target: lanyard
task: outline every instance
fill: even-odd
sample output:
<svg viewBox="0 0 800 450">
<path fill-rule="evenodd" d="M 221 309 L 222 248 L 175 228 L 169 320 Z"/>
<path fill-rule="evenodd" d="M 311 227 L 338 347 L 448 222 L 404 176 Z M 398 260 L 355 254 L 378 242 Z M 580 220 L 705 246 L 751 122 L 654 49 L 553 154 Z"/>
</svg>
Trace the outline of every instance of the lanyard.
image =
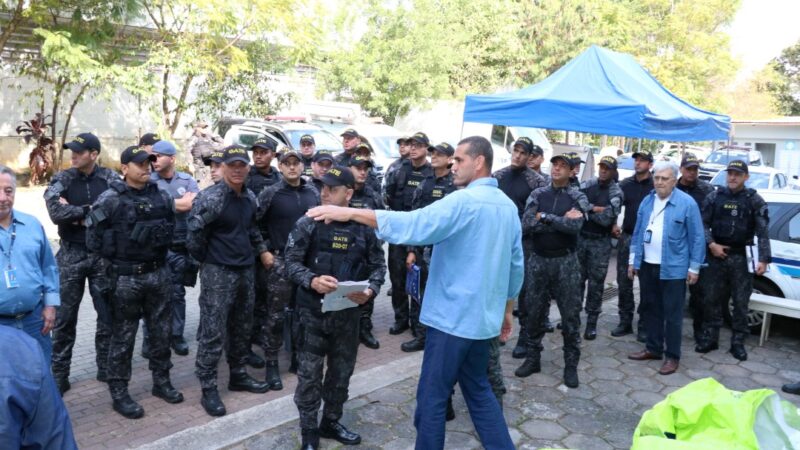
<svg viewBox="0 0 800 450">
<path fill-rule="evenodd" d="M 653 225 L 655 221 L 664 211 L 668 205 L 669 204 L 665 202 L 665 203 L 664 207 L 659 210 L 656 214 L 652 215 L 651 214 L 650 225 Z"/>
<path fill-rule="evenodd" d="M 12 251 L 16 236 L 16 225 L 12 217 L 11 236 L 9 247 L 7 251 L 6 251 L 0 242 L 0 252 L 7 258 L 8 262 L 8 270 L 12 269 L 11 261 L 11 257 Z"/>
</svg>

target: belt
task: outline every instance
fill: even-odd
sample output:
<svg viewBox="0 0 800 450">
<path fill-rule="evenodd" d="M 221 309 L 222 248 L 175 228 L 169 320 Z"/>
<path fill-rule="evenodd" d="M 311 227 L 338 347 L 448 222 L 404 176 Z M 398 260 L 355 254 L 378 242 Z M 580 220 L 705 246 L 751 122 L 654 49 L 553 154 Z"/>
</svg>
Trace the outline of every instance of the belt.
<svg viewBox="0 0 800 450">
<path fill-rule="evenodd" d="M 747 250 L 746 252 L 747 247 L 730 247 L 727 252 L 727 254 L 736 255 L 747 255 Z"/>
<path fill-rule="evenodd" d="M 113 263 L 113 268 L 117 275 L 139 275 L 156 271 L 157 270 L 164 266 L 164 263 L 159 261 L 154 261 L 152 262 L 148 262 L 136 264 L 121 264 Z"/>
<path fill-rule="evenodd" d="M 549 258 L 561 257 L 566 256 L 574 252 L 574 249 L 570 248 L 565 249 L 545 250 L 534 250 L 534 252 L 537 256 Z"/>
<path fill-rule="evenodd" d="M 583 237 L 592 239 L 596 239 L 609 238 L 611 234 L 603 233 L 597 233 L 585 231 L 581 231 L 580 234 Z"/>
<path fill-rule="evenodd" d="M 24 318 L 33 313 L 33 310 L 29 311 L 15 314 L 0 314 L 0 319 L 15 320 L 19 320 Z"/>
<path fill-rule="evenodd" d="M 62 240 L 61 239 L 60 244 L 63 247 L 68 247 L 74 249 L 84 250 L 84 251 L 88 252 L 88 249 L 85 243 L 73 242 Z"/>
<path fill-rule="evenodd" d="M 187 248 L 185 244 L 173 244 L 169 246 L 169 250 L 173 252 L 174 253 L 187 253 Z"/>
</svg>

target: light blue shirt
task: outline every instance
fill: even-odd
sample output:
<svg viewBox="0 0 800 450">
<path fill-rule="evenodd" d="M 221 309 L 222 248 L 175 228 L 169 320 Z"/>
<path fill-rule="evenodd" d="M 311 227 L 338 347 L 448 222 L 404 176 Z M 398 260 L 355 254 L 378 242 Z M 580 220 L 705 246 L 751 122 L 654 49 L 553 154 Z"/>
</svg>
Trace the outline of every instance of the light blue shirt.
<svg viewBox="0 0 800 450">
<path fill-rule="evenodd" d="M 660 279 L 665 280 L 686 279 L 688 272 L 698 273 L 704 261 L 706 252 L 704 230 L 699 208 L 693 198 L 679 189 L 674 189 L 666 204 L 663 214 L 663 228 L 660 273 Z M 637 220 L 630 246 L 630 259 L 635 269 L 639 270 L 643 261 L 645 236 L 654 207 L 656 193 L 654 189 L 641 203 L 637 215 Z"/>
<path fill-rule="evenodd" d="M 33 311 L 42 300 L 45 306 L 60 306 L 58 269 L 53 254 L 41 223 L 33 216 L 14 210 L 11 226 L 7 229 L 0 225 L 0 245 L 2 249 L 0 256 L 0 314 L 9 315 Z M 11 244 L 12 229 L 16 234 L 11 252 L 10 265 L 14 271 L 18 287 L 8 288 L 5 273 L 9 266 L 9 259 L 6 254 Z"/>
<path fill-rule="evenodd" d="M 454 192 L 427 207 L 410 212 L 376 211 L 379 237 L 393 244 L 421 245 L 433 245 L 432 256 L 420 319 L 423 324 L 462 338 L 481 340 L 499 336 L 507 300 L 516 298 L 521 290 L 524 274 L 524 261 L 521 243 L 521 226 L 516 205 L 499 189 L 495 179 L 486 177 L 475 180 L 465 188 Z"/>
</svg>

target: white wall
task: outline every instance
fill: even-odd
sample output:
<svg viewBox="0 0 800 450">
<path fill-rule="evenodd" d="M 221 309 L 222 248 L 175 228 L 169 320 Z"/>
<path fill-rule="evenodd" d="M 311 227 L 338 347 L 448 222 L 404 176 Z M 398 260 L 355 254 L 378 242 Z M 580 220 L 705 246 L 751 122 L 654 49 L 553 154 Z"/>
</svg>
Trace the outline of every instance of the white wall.
<svg viewBox="0 0 800 450">
<path fill-rule="evenodd" d="M 782 171 L 788 176 L 800 175 L 800 125 L 749 125 L 735 124 L 733 141 L 742 146 L 749 143 L 752 149 L 758 143 L 772 144 L 776 145 L 774 167 Z"/>
</svg>

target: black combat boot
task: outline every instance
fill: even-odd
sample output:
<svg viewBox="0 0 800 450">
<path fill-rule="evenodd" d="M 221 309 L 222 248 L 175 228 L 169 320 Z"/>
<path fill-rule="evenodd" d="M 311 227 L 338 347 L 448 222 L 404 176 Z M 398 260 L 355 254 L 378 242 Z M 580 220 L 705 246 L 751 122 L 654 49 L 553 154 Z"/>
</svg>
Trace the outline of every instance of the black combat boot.
<svg viewBox="0 0 800 450">
<path fill-rule="evenodd" d="M 800 382 L 796 382 L 798 383 L 784 384 L 781 389 L 784 392 L 795 395 L 800 395 Z"/>
<path fill-rule="evenodd" d="M 144 416 L 144 409 L 136 402 L 131 398 L 128 392 L 127 383 L 123 381 L 114 381 L 109 383 L 109 387 L 113 403 L 113 409 L 124 417 L 131 419 L 137 419 Z"/>
<path fill-rule="evenodd" d="M 246 364 L 254 368 L 265 368 L 265 360 L 257 354 L 251 350 L 250 351 L 246 360 Z"/>
<path fill-rule="evenodd" d="M 737 360 L 742 361 L 746 361 L 748 356 L 743 344 L 739 343 L 733 343 L 729 351 Z"/>
<path fill-rule="evenodd" d="M 150 351 L 149 346 L 148 339 L 143 337 L 142 341 L 141 352 L 141 356 L 146 359 L 150 359 Z"/>
<path fill-rule="evenodd" d="M 567 387 L 572 388 L 577 388 L 579 385 L 579 380 L 577 372 L 577 368 L 573 366 L 569 366 L 564 368 L 564 383 Z"/>
<path fill-rule="evenodd" d="M 55 378 L 55 382 L 61 396 L 63 397 L 64 393 L 66 393 L 71 387 L 70 383 L 67 377 L 60 377 L 60 376 Z"/>
<path fill-rule="evenodd" d="M 695 351 L 699 353 L 707 353 L 711 351 L 719 349 L 718 341 L 719 337 L 719 330 L 710 329 L 702 333 L 702 338 L 700 343 L 695 347 Z"/>
<path fill-rule="evenodd" d="M 231 391 L 245 391 L 253 393 L 266 393 L 270 388 L 266 382 L 260 382 L 252 377 L 248 374 L 245 367 L 239 367 L 237 368 L 232 368 L 230 374 L 228 389 Z"/>
<path fill-rule="evenodd" d="M 392 335 L 397 335 L 402 333 L 410 328 L 408 322 L 395 322 L 390 328 L 389 333 Z"/>
<path fill-rule="evenodd" d="M 105 369 L 99 368 L 98 367 L 96 374 L 96 380 L 102 382 L 107 382 L 107 373 Z"/>
<path fill-rule="evenodd" d="M 446 421 L 451 421 L 455 419 L 455 413 L 452 400 L 453 394 L 452 392 L 451 395 L 448 397 L 446 411 Z"/>
<path fill-rule="evenodd" d="M 525 358 L 528 352 L 526 343 L 529 338 L 528 333 L 526 328 L 521 328 L 519 334 L 517 342 L 512 352 L 512 358 L 517 359 L 521 359 Z"/>
<path fill-rule="evenodd" d="M 641 343 L 646 343 L 647 339 L 647 333 L 643 324 L 639 323 L 641 324 L 637 324 L 637 341 Z"/>
<path fill-rule="evenodd" d="M 409 341 L 401 344 L 401 350 L 404 352 L 415 352 L 424 350 L 425 345 L 425 341 L 424 337 L 417 337 Z"/>
<path fill-rule="evenodd" d="M 616 328 L 611 331 L 611 336 L 615 337 L 619 337 L 627 335 L 633 333 L 631 322 L 620 322 Z"/>
<path fill-rule="evenodd" d="M 219 396 L 217 388 L 204 388 L 202 391 L 201 405 L 208 414 L 212 416 L 224 416 L 226 413 L 226 409 Z"/>
<path fill-rule="evenodd" d="M 319 427 L 319 435 L 324 438 L 333 439 L 345 445 L 357 445 L 361 443 L 361 436 L 358 434 L 350 431 L 339 422 L 323 418 Z"/>
<path fill-rule="evenodd" d="M 266 361 L 266 375 L 265 382 L 268 386 L 270 390 L 278 391 L 283 389 L 282 381 L 281 380 L 279 370 L 278 361 Z"/>
<path fill-rule="evenodd" d="M 183 336 L 171 336 L 171 347 L 175 354 L 182 356 L 185 356 L 189 354 L 189 349 L 188 345 Z"/>
<path fill-rule="evenodd" d="M 373 335 L 370 330 L 362 326 L 359 333 L 360 342 L 364 344 L 367 347 L 371 349 L 379 349 L 380 345 L 377 339 Z"/>
<path fill-rule="evenodd" d="M 297 374 L 298 365 L 297 354 L 296 352 L 292 352 L 291 356 L 291 360 L 288 372 L 293 374 Z"/>
<path fill-rule="evenodd" d="M 527 377 L 535 373 L 541 372 L 540 358 L 539 355 L 532 355 L 529 353 L 522 365 L 515 370 L 515 376 L 522 378 Z"/>
<path fill-rule="evenodd" d="M 174 404 L 183 402 L 184 398 L 182 394 L 173 387 L 170 381 L 168 371 L 167 373 L 161 372 L 159 373 L 153 372 L 153 387 L 151 391 L 151 394 L 162 399 L 169 403 Z"/>
<path fill-rule="evenodd" d="M 583 337 L 587 340 L 592 340 L 596 339 L 597 335 L 597 329 L 596 331 L 597 325 L 598 317 L 593 315 L 588 317 L 587 318 L 587 322 L 585 331 Z"/>
<path fill-rule="evenodd" d="M 319 449 L 320 444 L 319 439 L 320 441 L 319 431 L 316 429 L 312 430 L 302 430 L 302 437 L 301 450 L 315 450 Z"/>
</svg>

